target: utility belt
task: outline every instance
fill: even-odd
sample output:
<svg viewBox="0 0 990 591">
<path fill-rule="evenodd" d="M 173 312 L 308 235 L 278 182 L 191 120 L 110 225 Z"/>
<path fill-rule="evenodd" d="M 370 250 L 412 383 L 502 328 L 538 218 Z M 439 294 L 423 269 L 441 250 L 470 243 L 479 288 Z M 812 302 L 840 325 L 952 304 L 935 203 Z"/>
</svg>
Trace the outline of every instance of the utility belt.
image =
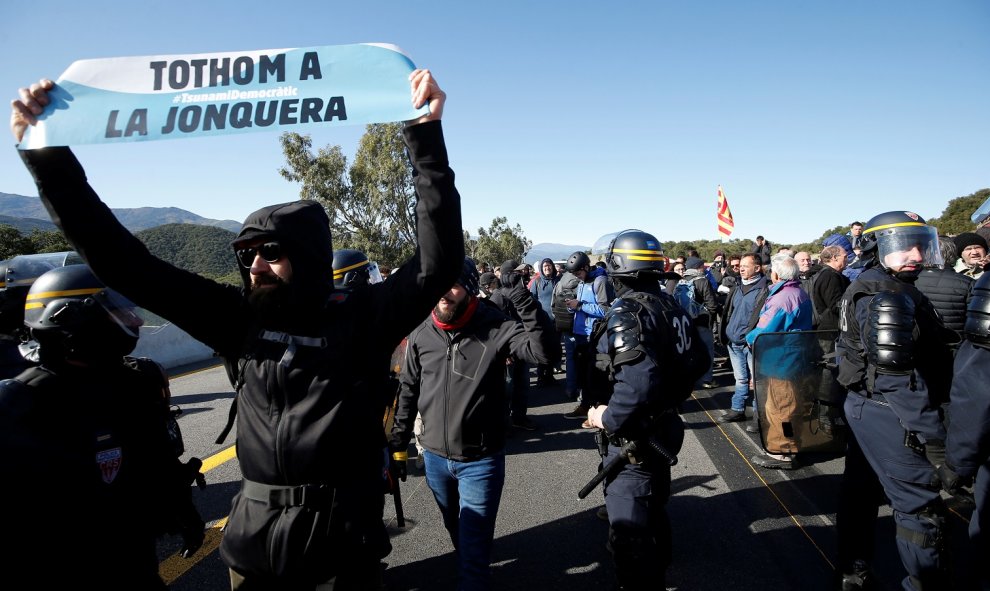
<svg viewBox="0 0 990 591">
<path fill-rule="evenodd" d="M 335 495 L 335 489 L 329 485 L 321 484 L 311 484 L 292 486 L 271 485 L 243 479 L 241 490 L 241 494 L 248 499 L 265 503 L 271 508 L 295 507 L 299 506 L 317 509 L 329 510 L 332 506 Z"/>
<path fill-rule="evenodd" d="M 596 436 L 602 457 L 607 455 L 606 445 L 612 445 L 613 447 L 622 448 L 634 440 L 614 434 L 610 434 L 603 430 L 599 430 Z M 647 438 L 659 434 L 662 419 L 670 415 L 675 415 L 678 413 L 673 409 L 668 409 L 652 414 L 648 419 L 645 426 L 643 437 Z"/>
</svg>

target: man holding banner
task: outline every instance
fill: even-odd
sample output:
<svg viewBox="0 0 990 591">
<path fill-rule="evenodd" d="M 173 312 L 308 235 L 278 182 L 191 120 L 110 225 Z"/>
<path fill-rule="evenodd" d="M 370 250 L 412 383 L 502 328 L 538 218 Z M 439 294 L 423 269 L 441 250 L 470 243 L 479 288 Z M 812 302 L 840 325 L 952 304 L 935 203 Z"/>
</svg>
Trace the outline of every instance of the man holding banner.
<svg viewBox="0 0 990 591">
<path fill-rule="evenodd" d="M 244 284 L 243 288 L 220 284 L 157 259 L 115 219 L 88 183 L 82 167 L 67 147 L 24 149 L 21 154 L 54 221 L 101 280 L 142 307 L 168 319 L 227 358 L 238 359 L 239 387 L 235 401 L 238 457 L 244 480 L 233 504 L 220 552 L 230 569 L 232 589 L 380 589 L 379 559 L 390 550 L 381 516 L 381 410 L 378 398 L 367 396 L 368 382 L 381 372 L 374 364 L 389 354 L 428 313 L 458 277 L 464 256 L 459 197 L 448 161 L 440 120 L 446 96 L 427 69 L 409 73 L 414 109 L 429 105 L 428 112 L 411 120 L 403 132 L 416 183 L 417 252 L 383 283 L 372 285 L 361 299 L 333 293 L 331 237 L 327 212 L 316 202 L 304 200 L 265 207 L 250 215 L 233 244 Z M 59 88 L 47 79 L 22 90 L 12 105 L 11 129 L 17 142 L 42 117 L 53 128 L 61 112 L 43 111 Z"/>
</svg>

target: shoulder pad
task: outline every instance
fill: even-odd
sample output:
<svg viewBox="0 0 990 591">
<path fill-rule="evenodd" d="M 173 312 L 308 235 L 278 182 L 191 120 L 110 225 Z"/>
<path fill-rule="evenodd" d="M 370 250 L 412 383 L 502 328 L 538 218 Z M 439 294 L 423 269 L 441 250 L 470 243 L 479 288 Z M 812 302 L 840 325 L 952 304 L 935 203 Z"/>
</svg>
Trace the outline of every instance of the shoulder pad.
<svg viewBox="0 0 990 591">
<path fill-rule="evenodd" d="M 642 309 L 642 305 L 637 300 L 618 298 L 613 303 L 607 315 L 621 313 L 630 312 L 637 314 Z"/>
<path fill-rule="evenodd" d="M 617 299 L 606 315 L 609 354 L 615 361 L 615 366 L 632 361 L 640 356 L 636 353 L 642 351 L 641 336 L 642 329 L 638 313 L 644 308 L 636 301 Z"/>
<path fill-rule="evenodd" d="M 966 338 L 975 345 L 986 347 L 990 347 L 990 272 L 984 272 L 976 282 L 972 290 L 972 296 L 968 306 L 964 331 Z"/>
</svg>

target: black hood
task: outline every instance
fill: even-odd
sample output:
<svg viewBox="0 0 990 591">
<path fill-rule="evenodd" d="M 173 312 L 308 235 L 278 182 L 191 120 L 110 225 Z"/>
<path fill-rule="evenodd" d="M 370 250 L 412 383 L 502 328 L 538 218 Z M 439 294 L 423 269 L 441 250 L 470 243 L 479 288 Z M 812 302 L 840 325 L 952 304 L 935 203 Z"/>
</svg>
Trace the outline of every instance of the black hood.
<svg viewBox="0 0 990 591">
<path fill-rule="evenodd" d="M 314 201 L 301 200 L 265 207 L 249 215 L 237 237 L 232 244 L 235 250 L 246 244 L 260 239 L 278 241 L 285 249 L 292 267 L 292 277 L 289 284 L 291 289 L 293 303 L 301 306 L 300 312 L 310 313 L 313 305 L 323 306 L 333 289 L 333 249 L 328 217 L 322 205 Z M 250 270 L 239 267 L 246 290 L 250 287 Z"/>
</svg>

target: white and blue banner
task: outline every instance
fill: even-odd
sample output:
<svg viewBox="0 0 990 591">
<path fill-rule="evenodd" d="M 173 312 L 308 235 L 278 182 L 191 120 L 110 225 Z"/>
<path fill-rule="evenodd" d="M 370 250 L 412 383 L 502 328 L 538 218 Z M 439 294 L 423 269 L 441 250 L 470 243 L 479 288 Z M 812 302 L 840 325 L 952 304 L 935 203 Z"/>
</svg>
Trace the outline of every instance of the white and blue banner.
<svg viewBox="0 0 990 591">
<path fill-rule="evenodd" d="M 427 106 L 417 110 L 412 107 L 408 76 L 416 66 L 398 47 L 385 44 L 357 44 L 337 46 L 202 54 L 114 58 L 76 61 L 65 71 L 49 94 L 51 101 L 35 126 L 30 127 L 19 147 L 23 149 L 84 144 L 131 142 L 273 130 L 301 130 L 322 126 L 359 125 L 412 119 L 428 112 Z"/>
</svg>

